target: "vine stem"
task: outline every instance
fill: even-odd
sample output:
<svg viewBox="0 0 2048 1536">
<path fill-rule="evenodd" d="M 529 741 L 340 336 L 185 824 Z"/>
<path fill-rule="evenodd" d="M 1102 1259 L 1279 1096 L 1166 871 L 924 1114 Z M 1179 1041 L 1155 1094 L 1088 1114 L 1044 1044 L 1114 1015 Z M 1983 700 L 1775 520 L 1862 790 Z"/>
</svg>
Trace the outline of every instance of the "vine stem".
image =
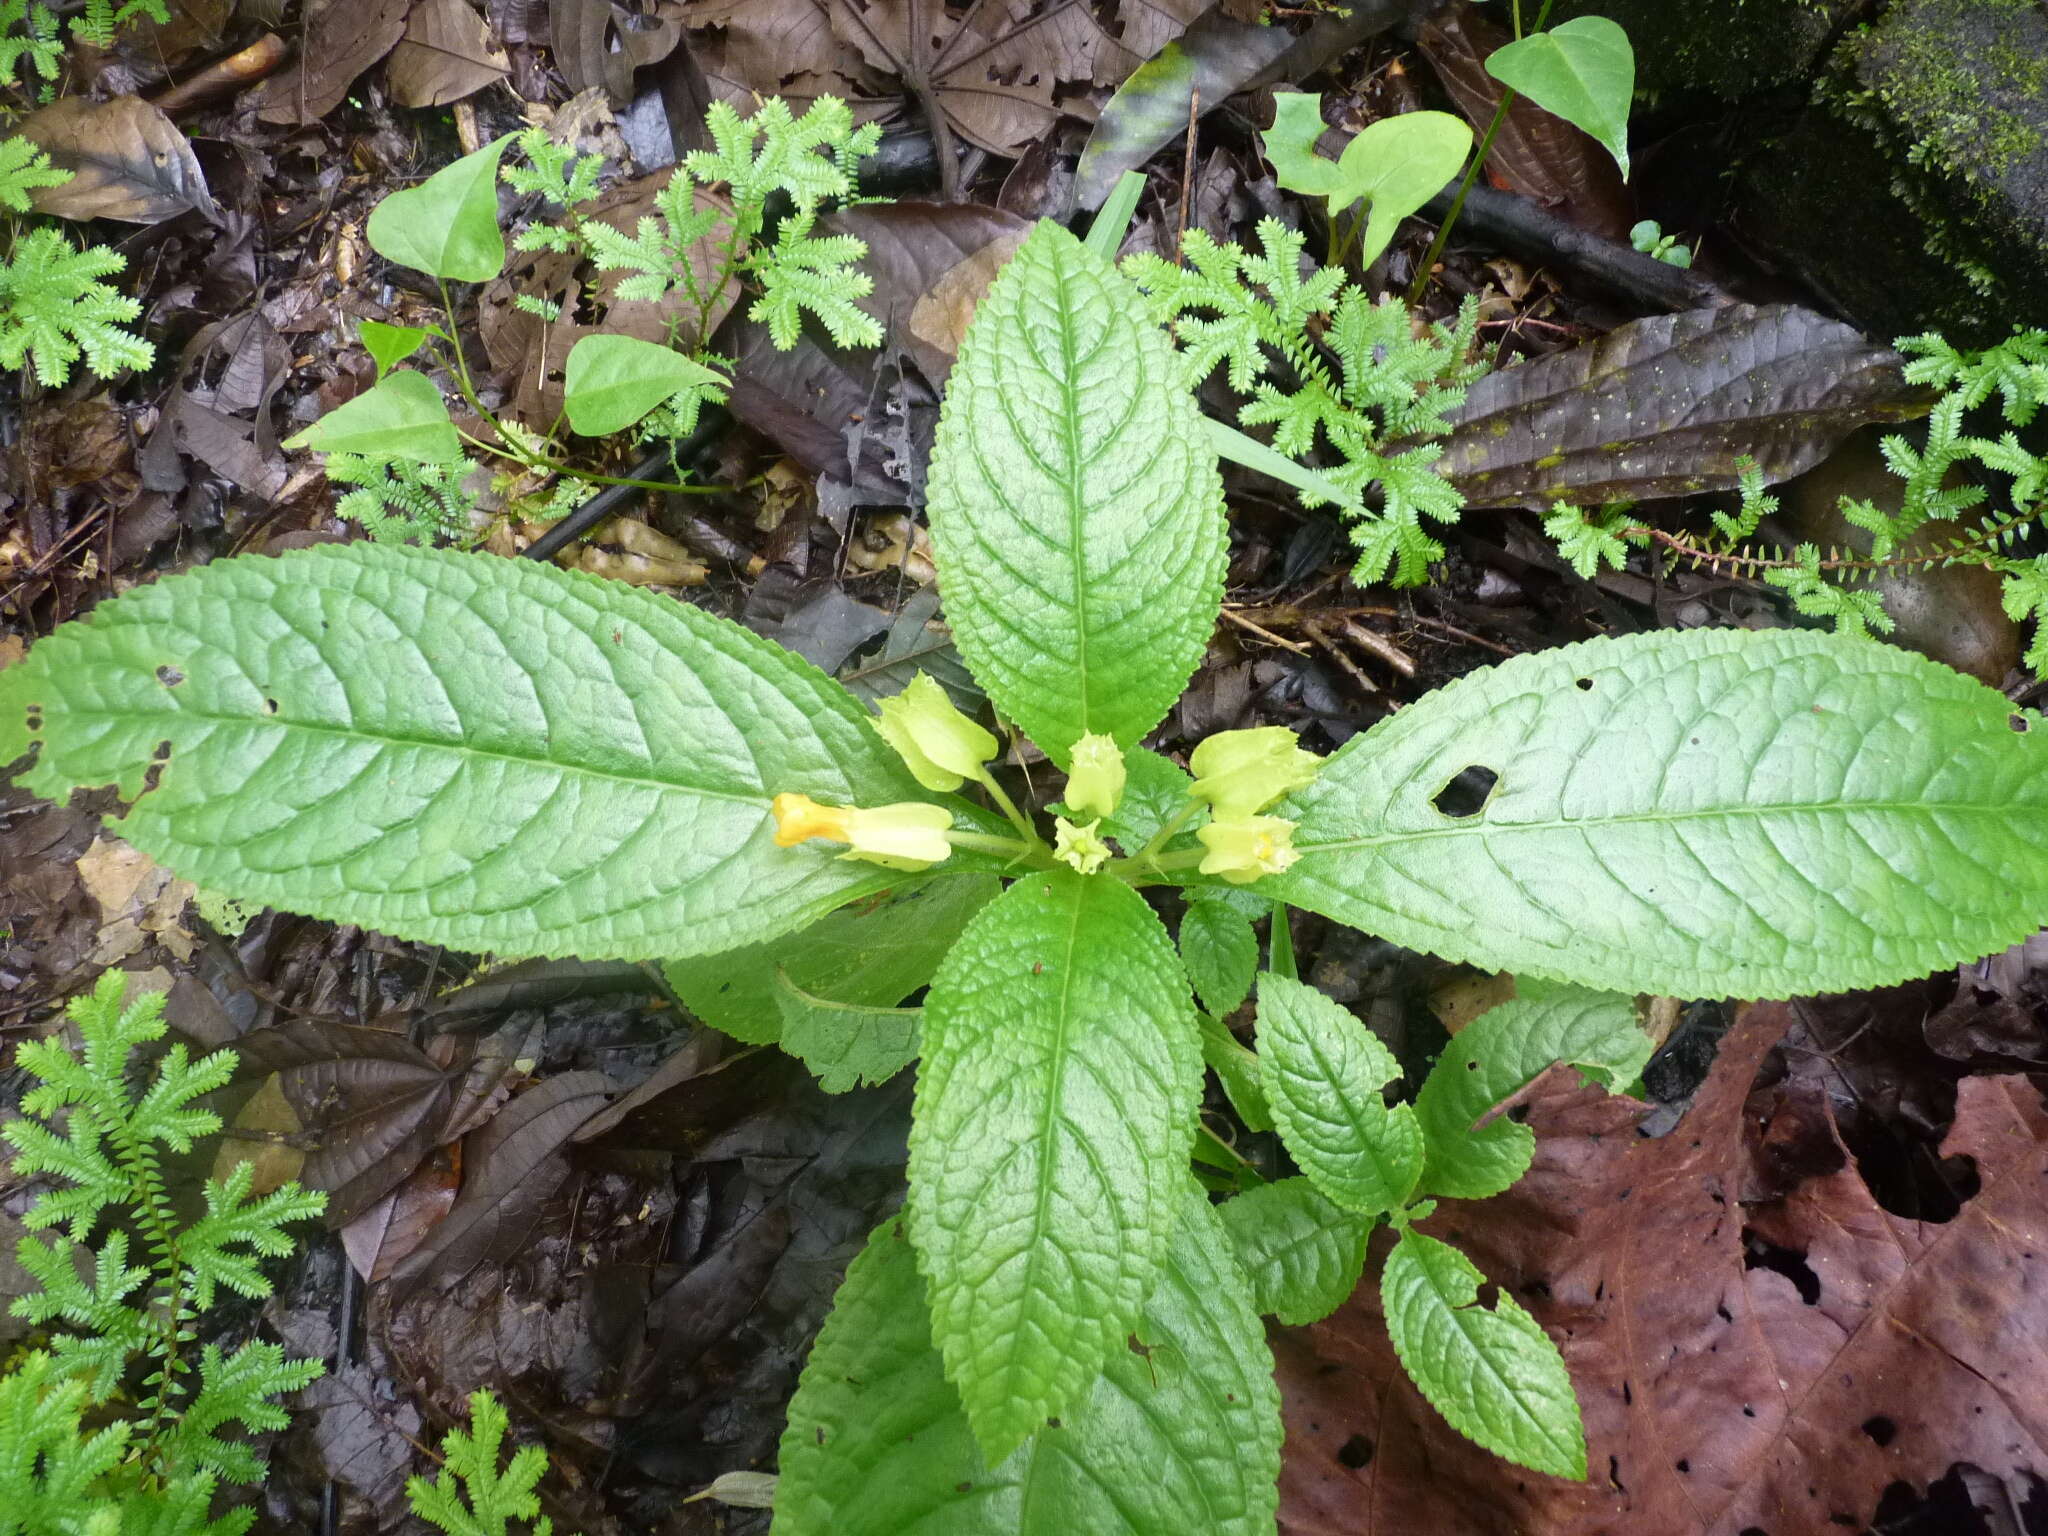
<svg viewBox="0 0 2048 1536">
<path fill-rule="evenodd" d="M 1954 562 L 1957 557 L 1995 544 L 2034 522 L 2039 510 L 2001 520 L 1939 551 L 1903 553 L 1885 557 L 1833 558 L 1819 562 L 1819 571 L 1848 573 L 1881 571 Z M 1719 551 L 1687 541 L 1683 536 L 1643 525 L 1633 525 L 1619 530 L 1623 539 L 1648 540 L 1697 565 L 1725 570 L 1754 572 L 1801 568 L 1800 562 L 1790 557 L 1749 554 L 1736 550 Z"/>
</svg>

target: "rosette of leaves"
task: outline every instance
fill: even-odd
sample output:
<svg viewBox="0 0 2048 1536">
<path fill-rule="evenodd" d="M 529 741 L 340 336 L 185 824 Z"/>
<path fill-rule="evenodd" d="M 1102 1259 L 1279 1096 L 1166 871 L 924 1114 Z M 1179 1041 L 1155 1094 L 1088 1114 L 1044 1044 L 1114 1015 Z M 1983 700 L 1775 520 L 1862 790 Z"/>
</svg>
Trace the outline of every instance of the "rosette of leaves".
<svg viewBox="0 0 2048 1536">
<path fill-rule="evenodd" d="M 1819 633 L 1700 630 L 1596 640 L 1474 672 L 1354 738 L 1255 821 L 1273 871 L 1229 890 L 1204 873 L 1208 806 L 1226 798 L 1139 745 L 1172 708 L 1218 620 L 1227 530 L 1214 453 L 1171 342 L 1108 260 L 1049 223 L 1022 244 L 979 305 L 949 382 L 929 483 L 933 542 L 959 653 L 993 703 L 1063 768 L 1088 760 L 1080 801 L 1114 809 L 1057 841 L 981 772 L 994 740 L 972 723 L 900 756 L 861 701 L 806 662 L 734 624 L 658 595 L 518 560 L 354 545 L 220 561 L 112 599 L 0 674 L 0 758 L 34 752 L 26 783 L 48 797 L 110 784 L 131 802 L 121 834 L 178 874 L 241 898 L 473 951 L 673 959 L 680 989 L 722 1023 L 858 1078 L 918 1059 L 908 1202 L 852 1266 L 792 1404 L 775 1507 L 779 1536 L 1270 1533 L 1281 1428 L 1259 1313 L 1314 1317 L 1353 1287 L 1373 1225 L 1399 1229 L 1381 1283 L 1401 1360 L 1454 1427 L 1547 1475 L 1583 1474 L 1577 1410 L 1562 1363 L 1540 1327 L 1420 1222 L 1431 1200 L 1475 1197 L 1517 1176 L 1527 1135 L 1511 1123 L 1471 1130 L 1485 1108 L 1554 1059 L 1626 1087 L 1643 1048 L 1618 994 L 1777 996 L 1888 983 L 2012 943 L 2048 919 L 2048 749 L 2036 716 L 1925 658 Z M 1243 995 L 1245 936 L 1207 917 L 1175 948 L 1146 896 L 1157 885 L 1306 908 L 1413 948 L 1519 975 L 1526 990 L 1407 1106 L 1386 1102 L 1391 1060 L 1351 1016 L 1290 978 L 1284 949 L 1259 977 L 1256 1055 L 1202 1019 L 1184 953 L 1214 1007 Z M 1279 1128 L 1302 1174 L 1213 1205 L 1189 1172 L 1205 1060 Z M 782 835 L 793 803 L 815 831 L 893 861 Z"/>
</svg>

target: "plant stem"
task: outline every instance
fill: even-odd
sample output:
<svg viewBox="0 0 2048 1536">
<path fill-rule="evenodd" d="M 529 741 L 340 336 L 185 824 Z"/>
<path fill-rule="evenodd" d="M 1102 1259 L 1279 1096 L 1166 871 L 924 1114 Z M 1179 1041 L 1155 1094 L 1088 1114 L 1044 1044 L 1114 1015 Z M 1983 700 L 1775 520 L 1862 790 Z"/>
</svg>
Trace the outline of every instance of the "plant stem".
<svg viewBox="0 0 2048 1536">
<path fill-rule="evenodd" d="M 1160 862 L 1160 852 L 1174 835 L 1178 833 L 1188 820 L 1202 808 L 1202 802 L 1191 798 L 1165 821 L 1149 841 L 1130 862 L 1141 865 L 1150 864 L 1154 869 L 1163 870 L 1169 866 Z"/>
<path fill-rule="evenodd" d="M 1273 902 L 1269 941 L 1269 968 L 1273 974 L 1292 980 L 1298 979 L 1297 965 L 1292 943 L 1288 906 L 1277 900 Z"/>
<path fill-rule="evenodd" d="M 984 787 L 1001 812 L 1019 832 L 1028 844 L 1042 846 L 1042 840 L 1038 837 L 1035 827 L 997 782 L 992 772 L 984 767 L 977 781 Z"/>
</svg>

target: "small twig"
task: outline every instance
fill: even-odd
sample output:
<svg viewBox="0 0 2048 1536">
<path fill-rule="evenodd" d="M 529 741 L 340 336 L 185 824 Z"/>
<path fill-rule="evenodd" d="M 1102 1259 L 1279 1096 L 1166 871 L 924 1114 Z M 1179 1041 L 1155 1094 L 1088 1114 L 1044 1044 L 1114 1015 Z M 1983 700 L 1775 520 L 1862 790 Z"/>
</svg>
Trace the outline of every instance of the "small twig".
<svg viewBox="0 0 2048 1536">
<path fill-rule="evenodd" d="M 1176 265 L 1184 265 L 1184 239 L 1187 225 L 1194 168 L 1197 125 L 1199 121 L 1201 94 L 1198 86 L 1191 89 L 1184 153 L 1183 177 L 1178 206 L 1176 229 Z"/>
<path fill-rule="evenodd" d="M 1417 673 L 1417 663 L 1391 641 L 1371 630 L 1353 618 L 1346 618 L 1341 625 L 1341 632 L 1355 644 L 1377 656 L 1405 677 L 1413 678 Z"/>
<path fill-rule="evenodd" d="M 281 66 L 290 51 L 284 41 L 275 34 L 265 33 L 254 43 L 238 52 L 216 61 L 188 79 L 165 90 L 153 99 L 153 104 L 170 117 L 265 79 Z"/>
<path fill-rule="evenodd" d="M 1298 642 L 1289 641 L 1273 633 L 1246 617 L 1240 612 L 1227 606 L 1221 610 L 1223 618 L 1274 646 L 1299 654 L 1308 654 L 1311 648 Z"/>
</svg>

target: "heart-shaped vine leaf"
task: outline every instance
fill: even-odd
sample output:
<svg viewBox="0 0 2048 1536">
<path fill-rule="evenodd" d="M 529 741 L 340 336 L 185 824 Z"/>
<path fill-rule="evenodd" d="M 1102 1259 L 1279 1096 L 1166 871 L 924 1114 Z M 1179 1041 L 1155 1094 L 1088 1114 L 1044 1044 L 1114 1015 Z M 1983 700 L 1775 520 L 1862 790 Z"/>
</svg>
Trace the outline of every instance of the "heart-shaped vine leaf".
<svg viewBox="0 0 2048 1536">
<path fill-rule="evenodd" d="M 1487 71 L 1507 86 L 1592 136 L 1614 156 L 1625 180 L 1630 170 L 1627 130 L 1635 79 L 1634 54 L 1624 27 L 1603 16 L 1583 16 L 1500 47 L 1487 58 Z"/>
<path fill-rule="evenodd" d="M 599 334 L 583 336 L 569 351 L 564 370 L 563 403 L 572 430 L 583 436 L 604 436 L 627 429 L 684 389 L 722 388 L 728 381 L 721 375 L 670 347 L 624 335 Z"/>
<path fill-rule="evenodd" d="M 394 325 L 367 319 L 358 321 L 359 337 L 375 363 L 377 377 L 380 381 L 395 366 L 414 354 L 433 332 L 426 328 Z"/>
<path fill-rule="evenodd" d="M 1193 673 L 1220 609 L 1226 528 L 1215 456 L 1168 339 L 1114 268 L 1057 225 L 1043 222 L 1016 252 L 979 304 L 952 371 L 932 460 L 928 509 L 946 606 L 959 649 L 999 709 L 1064 766 L 1073 743 L 1085 732 L 1109 734 L 1127 749 L 1165 715 Z"/>
<path fill-rule="evenodd" d="M 1830 634 L 1715 629 L 1596 640 L 1524 657 L 1460 678 L 1346 744 L 1308 787 L 1272 812 L 1298 821 L 1295 866 L 1260 883 L 1270 895 L 1442 958 L 1608 990 L 1682 996 L 1772 997 L 1885 985 L 2015 943 L 2048 921 L 2048 729 L 1994 690 L 1911 652 Z"/>
<path fill-rule="evenodd" d="M 1579 1409 L 1565 1363 L 1539 1324 L 1505 1291 L 1498 1292 L 1490 1309 L 1479 1302 L 1485 1277 L 1457 1248 L 1409 1228 L 1391 1251 L 1382 1274 L 1382 1299 L 1389 1335 L 1406 1373 L 1453 1428 L 1487 1450 L 1536 1471 L 1581 1481 L 1586 1475 L 1586 1452 Z"/>
<path fill-rule="evenodd" d="M 453 162 L 418 185 L 388 194 L 371 212 L 364 231 L 371 246 L 383 257 L 428 275 L 451 281 L 483 282 L 498 275 L 505 263 L 506 248 L 498 219 L 498 164 L 513 135 L 508 134 Z"/>
<path fill-rule="evenodd" d="M 1530 1165 L 1536 1138 L 1527 1127 L 1503 1115 L 1477 1130 L 1474 1124 L 1492 1108 L 1556 1062 L 1571 1063 L 1612 1092 L 1625 1092 L 1636 1081 L 1654 1046 L 1637 1022 L 1631 997 L 1523 978 L 1517 981 L 1517 997 L 1486 1011 L 1450 1041 L 1417 1095 L 1414 1106 L 1428 1154 L 1420 1192 L 1462 1199 L 1481 1199 L 1509 1188 Z"/>
<path fill-rule="evenodd" d="M 360 395 L 324 415 L 285 442 L 284 447 L 332 453 L 354 453 L 368 458 L 442 463 L 461 457 L 461 442 L 439 390 L 423 373 L 405 371 L 389 375 Z"/>
<path fill-rule="evenodd" d="M 1315 147 L 1324 129 L 1318 94 L 1288 93 L 1276 97 L 1276 120 L 1264 137 L 1267 158 L 1281 187 L 1326 199 L 1332 218 L 1363 198 L 1367 204 L 1367 220 L 1358 259 L 1362 267 L 1376 260 L 1393 238 L 1401 220 L 1416 212 L 1460 172 L 1473 141 L 1470 126 L 1453 115 L 1432 111 L 1409 112 L 1378 120 L 1352 138 L 1336 162 L 1320 157 Z"/>
<path fill-rule="evenodd" d="M 775 847 L 769 800 L 785 790 L 843 806 L 927 799 L 857 703 L 809 664 L 729 622 L 648 592 L 531 562 L 361 543 L 217 563 L 130 591 L 42 641 L 0 676 L 0 761 L 38 748 L 24 782 L 59 802 L 74 788 L 113 785 L 134 802 L 120 835 L 175 873 L 239 899 L 471 951 L 637 958 L 715 951 L 792 930 L 851 898 L 901 881 L 899 873 L 837 858 L 824 846 Z"/>
<path fill-rule="evenodd" d="M 932 1340 L 932 1325 L 912 1251 L 898 1222 L 880 1228 L 848 1272 L 802 1377 L 781 1443 L 773 1536 L 1130 1536 L 1272 1536 L 1281 1429 L 1271 1361 L 1251 1298 L 1208 1201 L 1180 1175 L 1172 1212 L 1176 1225 L 1141 1315 L 1057 1428 L 1048 1428 L 992 1468 L 983 1458 Z"/>
<path fill-rule="evenodd" d="M 1060 870 L 1021 878 L 970 922 L 927 992 L 910 1159 L 909 1222 L 930 1287 L 934 1337 L 980 1443 L 994 1462 L 1083 1399 L 1108 1360 L 1120 1353 L 1153 1284 L 1175 1215 L 1201 1082 L 1201 1057 L 1187 980 L 1166 933 L 1144 900 L 1121 880 Z"/>
<path fill-rule="evenodd" d="M 1260 978 L 1258 1044 L 1265 1095 L 1289 1153 L 1322 1192 L 1339 1205 L 1367 1216 L 1400 1209 L 1414 1190 L 1423 1168 L 1423 1139 L 1411 1105 L 1387 1106 L 1381 1090 L 1401 1074 L 1393 1054 L 1348 1010 L 1304 983 L 1274 975 Z"/>
</svg>

